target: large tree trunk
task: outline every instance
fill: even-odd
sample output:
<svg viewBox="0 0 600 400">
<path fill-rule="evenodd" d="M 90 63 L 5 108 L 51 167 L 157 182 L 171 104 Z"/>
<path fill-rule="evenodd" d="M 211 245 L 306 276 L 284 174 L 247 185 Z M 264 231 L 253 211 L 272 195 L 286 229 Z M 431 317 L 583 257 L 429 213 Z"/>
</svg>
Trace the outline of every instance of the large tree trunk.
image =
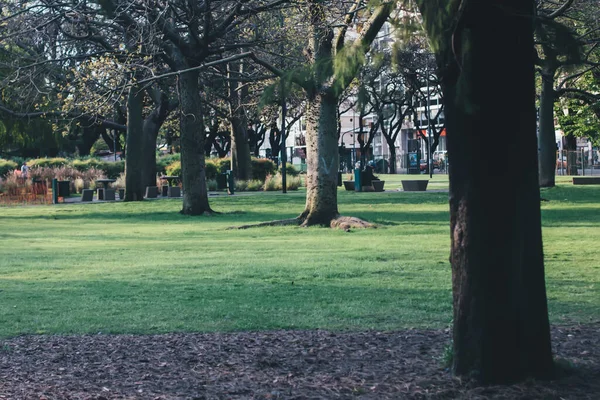
<svg viewBox="0 0 600 400">
<path fill-rule="evenodd" d="M 247 85 L 241 88 L 239 82 L 230 80 L 229 87 L 230 126 L 231 128 L 231 167 L 235 178 L 242 180 L 250 180 L 252 177 L 252 169 L 250 148 L 247 131 L 248 123 L 243 103 L 248 93 Z M 239 68 L 240 76 L 244 75 L 244 63 L 241 62 Z M 228 74 L 230 78 L 236 78 L 230 73 L 228 64 Z"/>
<path fill-rule="evenodd" d="M 180 213 L 190 215 L 199 215 L 212 212 L 209 204 L 206 180 L 204 146 L 205 135 L 203 121 L 202 109 L 198 81 L 199 76 L 197 71 L 189 71 L 181 74 L 178 81 L 181 111 L 180 122 L 181 162 L 182 167 L 183 199 L 183 207 Z"/>
<path fill-rule="evenodd" d="M 469 2 L 453 35 L 447 34 L 451 30 L 440 29 L 440 20 L 451 26 L 457 14 L 444 14 L 444 7 L 435 8 L 429 1 L 420 2 L 429 35 L 438 51 L 438 60 L 443 66 L 443 86 L 448 138 L 448 154 L 453 163 L 450 176 L 451 252 L 454 315 L 453 346 L 453 371 L 459 375 L 471 375 L 490 383 L 505 383 L 530 377 L 548 377 L 553 368 L 545 287 L 539 190 L 538 183 L 532 17 L 534 0 L 491 0 L 484 2 Z M 499 168 L 488 152 L 490 148 L 496 148 L 499 138 L 508 135 L 509 142 L 518 144 L 511 149 L 514 162 Z M 512 104 L 511 130 L 507 132 L 504 125 L 490 122 L 503 120 L 505 104 Z"/>
<path fill-rule="evenodd" d="M 144 94 L 140 88 L 134 86 L 129 89 L 127 104 L 127 134 L 125 170 L 126 172 L 126 180 L 125 201 L 139 201 L 143 200 L 145 185 L 143 181 L 143 168 L 144 166 L 142 149 L 144 145 L 143 124 L 143 118 L 142 114 Z"/>
<path fill-rule="evenodd" d="M 90 155 L 91 149 L 92 147 L 98 139 L 100 135 L 100 131 L 97 126 L 92 126 L 86 127 L 81 128 L 82 130 L 81 138 L 76 145 L 79 155 L 80 156 L 86 156 Z"/>
<path fill-rule="evenodd" d="M 554 87 L 554 69 L 544 69 L 542 72 L 542 86 L 540 99 L 539 122 L 539 136 L 538 140 L 539 152 L 539 183 L 541 187 L 551 187 L 555 186 L 556 157 L 556 148 L 554 118 L 554 104 L 555 100 Z"/>
<path fill-rule="evenodd" d="M 156 144 L 157 138 L 161 125 L 157 124 L 156 121 L 148 117 L 144 120 L 143 127 L 144 136 L 143 161 L 143 175 L 142 180 L 146 186 L 156 186 Z"/>
<path fill-rule="evenodd" d="M 307 156 L 307 168 L 306 183 L 307 187 L 306 208 L 299 218 L 304 219 L 303 224 L 307 226 L 312 225 L 327 225 L 339 215 L 337 205 L 337 173 L 339 166 L 337 127 L 337 99 L 329 93 L 318 93 L 313 97 L 308 99 L 308 106 L 306 116 L 307 123 L 306 134 Z"/>
<path fill-rule="evenodd" d="M 231 142 L 232 170 L 236 179 L 243 180 L 248 180 L 252 179 L 252 171 L 251 156 L 247 134 L 247 120 L 243 112 L 231 117 Z"/>
<path fill-rule="evenodd" d="M 172 109 L 172 105 L 169 103 L 169 99 L 165 93 L 161 93 L 152 101 L 155 101 L 155 106 L 152 112 L 146 118 L 143 123 L 144 139 L 144 143 L 143 156 L 144 160 L 143 177 L 144 184 L 148 186 L 152 186 L 156 185 L 156 144 L 158 135 L 161 128 Z"/>
</svg>

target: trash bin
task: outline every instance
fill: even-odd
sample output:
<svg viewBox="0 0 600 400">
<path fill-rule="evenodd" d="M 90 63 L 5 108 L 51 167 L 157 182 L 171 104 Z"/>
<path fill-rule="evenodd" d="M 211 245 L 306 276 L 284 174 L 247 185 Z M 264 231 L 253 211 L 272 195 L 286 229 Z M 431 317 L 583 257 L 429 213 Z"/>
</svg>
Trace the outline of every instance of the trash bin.
<svg viewBox="0 0 600 400">
<path fill-rule="evenodd" d="M 58 181 L 58 196 L 61 197 L 65 198 L 70 196 L 70 181 Z"/>
<path fill-rule="evenodd" d="M 217 188 L 219 190 L 223 190 L 227 188 L 227 181 L 228 177 L 227 173 L 221 173 L 216 176 Z"/>
</svg>

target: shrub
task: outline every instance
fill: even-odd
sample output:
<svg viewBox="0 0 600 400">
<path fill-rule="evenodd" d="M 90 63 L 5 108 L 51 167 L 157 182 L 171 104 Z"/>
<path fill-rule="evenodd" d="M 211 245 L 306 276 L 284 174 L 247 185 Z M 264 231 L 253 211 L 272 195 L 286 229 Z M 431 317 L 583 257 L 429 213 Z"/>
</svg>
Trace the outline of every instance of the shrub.
<svg viewBox="0 0 600 400">
<path fill-rule="evenodd" d="M 38 167 L 46 167 L 55 168 L 62 167 L 68 165 L 68 160 L 64 158 L 40 158 L 38 159 L 31 160 L 27 163 L 32 169 Z"/>
<path fill-rule="evenodd" d="M 0 178 L 17 169 L 18 165 L 16 162 L 2 159 L 0 159 Z"/>
<path fill-rule="evenodd" d="M 158 157 L 157 156 L 156 163 L 156 167 L 157 173 L 162 174 L 166 174 L 166 168 L 171 164 L 176 161 L 180 161 L 180 155 L 181 154 L 178 153 L 174 154 L 170 154 Z"/>
<path fill-rule="evenodd" d="M 101 169 L 103 169 L 103 167 L 105 163 L 103 161 L 93 158 L 87 158 L 89 159 L 81 160 L 74 160 L 70 163 L 74 168 L 80 171 L 86 171 L 92 168 Z"/>
<path fill-rule="evenodd" d="M 232 158 L 229 157 L 225 158 L 213 159 L 218 169 L 219 174 L 220 173 L 224 173 L 231 169 L 231 159 Z"/>
<path fill-rule="evenodd" d="M 286 182 L 286 184 L 287 190 L 297 190 L 302 186 L 302 182 L 301 177 L 297 176 L 295 177 L 287 177 Z"/>
<path fill-rule="evenodd" d="M 247 187 L 247 191 L 259 191 L 263 189 L 263 187 L 264 183 L 262 181 L 258 180 L 255 179 L 255 180 L 248 181 Z"/>
<path fill-rule="evenodd" d="M 300 173 L 300 171 L 294 167 L 291 163 L 286 163 L 286 175 L 289 176 L 295 177 L 299 175 Z M 279 173 L 281 173 L 282 169 L 283 168 L 279 168 Z"/>
<path fill-rule="evenodd" d="M 216 180 L 216 176 L 218 175 L 219 171 L 217 164 L 212 160 L 206 160 L 205 168 L 206 178 L 208 180 Z"/>
<path fill-rule="evenodd" d="M 82 193 L 82 190 L 86 188 L 86 182 L 82 179 L 84 178 L 78 177 L 80 178 L 76 178 L 74 182 L 75 193 Z"/>
<path fill-rule="evenodd" d="M 267 175 L 265 179 L 264 188 L 265 191 L 273 191 L 280 190 L 281 188 L 281 181 L 277 182 L 277 176 L 271 175 Z"/>
<path fill-rule="evenodd" d="M 23 181 L 19 182 L 19 178 L 15 175 L 9 173 L 3 180 L 1 186 L 1 191 L 4 193 L 15 194 L 18 188 L 23 186 Z M 32 183 L 29 180 L 24 183 L 27 185 Z"/>
<path fill-rule="evenodd" d="M 216 180 L 212 179 L 208 180 L 207 181 L 207 189 L 210 191 L 216 191 L 218 187 L 217 182 Z"/>
<path fill-rule="evenodd" d="M 116 179 L 115 177 L 116 181 L 115 182 L 111 184 L 112 188 L 119 189 L 124 189 L 126 185 L 126 178 L 125 173 L 121 173 Z"/>
<path fill-rule="evenodd" d="M 105 174 L 108 178 L 113 179 L 117 179 L 125 170 L 125 161 L 117 161 L 115 162 L 104 162 L 102 166 L 99 167 Z"/>
<path fill-rule="evenodd" d="M 90 149 L 90 153 L 93 154 L 97 154 L 101 152 L 106 152 L 110 151 L 108 144 L 106 143 L 104 139 L 100 138 L 92 145 Z"/>
<path fill-rule="evenodd" d="M 282 190 L 283 185 L 282 182 L 282 178 L 280 174 L 276 175 L 270 175 L 266 178 L 264 186 L 264 191 L 273 191 Z M 302 181 L 300 177 L 290 177 L 286 179 L 286 186 L 287 190 L 298 190 L 299 187 L 302 186 Z"/>
<path fill-rule="evenodd" d="M 104 171 L 93 168 L 90 169 L 81 173 L 82 177 L 84 180 L 88 185 L 88 187 L 95 185 L 95 180 L 100 179 L 106 178 Z"/>
<path fill-rule="evenodd" d="M 26 159 L 22 157 L 18 156 L 13 156 L 12 158 L 11 156 L 9 160 L 14 162 L 18 165 L 17 166 L 23 165 L 24 162 L 25 164 Z"/>
<path fill-rule="evenodd" d="M 167 175 L 172 176 L 181 176 L 181 162 L 179 161 L 174 161 L 166 167 L 166 171 Z"/>
<path fill-rule="evenodd" d="M 276 166 L 274 162 L 268 159 L 260 158 L 252 158 L 252 177 L 261 181 L 265 181 L 268 175 L 274 175 L 276 172 Z"/>
<path fill-rule="evenodd" d="M 235 185 L 235 191 L 242 192 L 242 191 L 246 191 L 248 186 L 248 181 L 240 180 L 235 180 L 234 187 Z"/>
</svg>

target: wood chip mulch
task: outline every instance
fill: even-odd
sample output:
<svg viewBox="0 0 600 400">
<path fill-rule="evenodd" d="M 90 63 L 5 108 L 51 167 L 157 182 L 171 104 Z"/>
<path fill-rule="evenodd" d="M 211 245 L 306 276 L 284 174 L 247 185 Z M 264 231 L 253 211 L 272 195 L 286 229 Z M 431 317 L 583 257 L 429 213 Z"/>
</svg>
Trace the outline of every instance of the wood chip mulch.
<svg viewBox="0 0 600 400">
<path fill-rule="evenodd" d="M 552 328 L 554 354 L 570 367 L 570 373 L 552 381 L 531 381 L 509 386 L 478 386 L 471 382 L 454 378 L 442 365 L 443 352 L 450 339 L 449 330 L 410 330 L 394 332 L 366 332 L 336 333 L 325 331 L 291 331 L 191 334 L 141 335 L 25 336 L 0 341 L 0 399 L 70 400 L 75 399 L 101 400 L 120 399 L 332 399 L 340 398 L 393 399 L 600 399 L 600 322 L 582 325 L 556 326 Z"/>
</svg>

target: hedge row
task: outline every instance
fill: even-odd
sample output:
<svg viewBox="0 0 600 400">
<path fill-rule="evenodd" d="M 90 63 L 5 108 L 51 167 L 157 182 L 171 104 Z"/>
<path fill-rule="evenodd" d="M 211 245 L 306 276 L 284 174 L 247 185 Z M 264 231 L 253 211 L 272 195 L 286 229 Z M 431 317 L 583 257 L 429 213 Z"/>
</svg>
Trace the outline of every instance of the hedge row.
<svg viewBox="0 0 600 400">
<path fill-rule="evenodd" d="M 268 159 L 252 158 L 252 177 L 257 180 L 264 181 L 268 175 L 274 175 L 277 171 L 274 162 Z M 207 159 L 205 168 L 206 172 L 206 179 L 211 180 L 216 179 L 217 174 L 224 173 L 230 169 L 231 162 L 229 158 L 223 158 L 219 159 Z M 173 161 L 172 163 L 165 167 L 165 173 L 172 176 L 181 176 L 181 161 Z M 289 171 L 294 166 L 288 165 L 287 171 Z"/>
<path fill-rule="evenodd" d="M 14 170 L 17 169 L 18 165 L 16 162 L 8 160 L 0 159 L 0 177 L 3 177 Z"/>
<path fill-rule="evenodd" d="M 108 162 L 92 158 L 81 160 L 70 160 L 63 158 L 40 158 L 28 161 L 27 163 L 32 169 L 37 168 L 56 168 L 68 166 L 72 167 L 80 172 L 84 172 L 92 169 L 101 170 L 109 178 L 116 179 L 125 169 L 125 165 L 124 161 Z"/>
</svg>

